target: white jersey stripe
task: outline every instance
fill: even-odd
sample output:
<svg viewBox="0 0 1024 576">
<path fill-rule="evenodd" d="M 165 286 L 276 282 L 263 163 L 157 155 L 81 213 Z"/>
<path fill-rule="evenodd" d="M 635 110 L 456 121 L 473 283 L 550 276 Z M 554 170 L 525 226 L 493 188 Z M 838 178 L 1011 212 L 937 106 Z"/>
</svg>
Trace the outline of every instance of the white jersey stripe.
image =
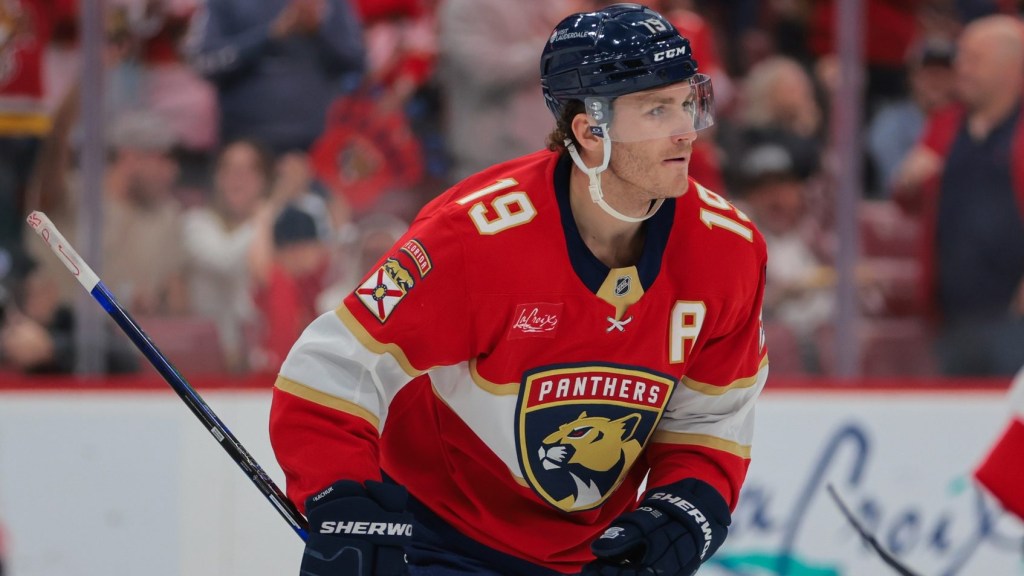
<svg viewBox="0 0 1024 576">
<path fill-rule="evenodd" d="M 334 310 L 337 317 L 359 342 L 367 349 L 379 355 L 391 355 L 411 379 L 424 373 L 424 372 L 413 367 L 403 350 L 395 344 L 386 344 L 379 342 L 370 335 L 366 330 L 354 317 L 344 304 Z"/>
<path fill-rule="evenodd" d="M 475 383 L 468 363 L 461 363 L 454 366 L 435 368 L 431 373 L 435 393 L 491 450 L 497 457 L 503 461 L 513 475 L 519 478 L 523 476 L 518 460 L 515 442 L 515 416 L 518 399 L 518 394 L 495 394 Z M 518 386 L 508 387 L 517 390 Z"/>
<path fill-rule="evenodd" d="M 752 444 L 754 423 L 754 404 L 766 381 L 768 373 L 768 364 L 763 361 L 751 386 L 730 388 L 720 395 L 708 395 L 685 386 L 678 387 L 658 428 L 658 432 L 704 436 L 719 439 L 724 442 L 723 446 L 734 445 L 741 447 L 748 447 Z"/>
<path fill-rule="evenodd" d="M 283 364 L 279 375 L 308 388 L 353 404 L 364 409 L 379 420 L 379 430 L 383 429 L 386 419 L 387 407 L 400 389 L 412 379 L 395 355 L 371 350 L 342 322 L 339 314 L 328 312 L 315 319 L 302 333 Z"/>
</svg>

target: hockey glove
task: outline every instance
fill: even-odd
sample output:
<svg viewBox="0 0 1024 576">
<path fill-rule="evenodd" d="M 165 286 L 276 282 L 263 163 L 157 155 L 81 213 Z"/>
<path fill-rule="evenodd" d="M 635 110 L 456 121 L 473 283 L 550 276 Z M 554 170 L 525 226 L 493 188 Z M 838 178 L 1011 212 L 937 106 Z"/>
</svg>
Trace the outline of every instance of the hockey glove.
<svg viewBox="0 0 1024 576">
<path fill-rule="evenodd" d="M 583 567 L 582 576 L 592 576 L 691 575 L 724 543 L 731 520 L 728 505 L 715 489 L 700 480 L 687 479 L 677 483 L 651 490 L 636 510 L 619 516 L 590 546 L 597 559 Z"/>
<path fill-rule="evenodd" d="M 354 481 L 344 480 L 337 482 L 307 500 L 306 505 L 310 529 L 301 565 L 300 576 L 397 576 L 407 574 L 404 546 L 412 540 L 413 515 L 406 511 L 407 491 L 401 486 L 370 481 L 364 486 Z"/>
</svg>

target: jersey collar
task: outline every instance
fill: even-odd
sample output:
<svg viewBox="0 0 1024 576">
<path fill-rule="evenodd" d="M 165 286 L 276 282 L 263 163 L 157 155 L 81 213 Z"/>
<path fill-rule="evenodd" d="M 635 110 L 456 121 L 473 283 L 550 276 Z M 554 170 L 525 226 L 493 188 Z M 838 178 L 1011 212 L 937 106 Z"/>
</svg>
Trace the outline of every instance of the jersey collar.
<svg viewBox="0 0 1024 576">
<path fill-rule="evenodd" d="M 566 154 L 559 158 L 554 173 L 554 187 L 567 247 L 569 259 L 576 274 L 591 292 L 597 293 L 610 271 L 609 267 L 603 263 L 586 247 L 573 217 L 569 197 L 569 184 L 572 166 L 571 158 Z M 642 251 L 637 267 L 641 284 L 645 291 L 652 285 L 658 274 L 675 215 L 675 199 L 668 199 L 655 215 L 641 224 L 645 228 L 646 234 Z"/>
</svg>

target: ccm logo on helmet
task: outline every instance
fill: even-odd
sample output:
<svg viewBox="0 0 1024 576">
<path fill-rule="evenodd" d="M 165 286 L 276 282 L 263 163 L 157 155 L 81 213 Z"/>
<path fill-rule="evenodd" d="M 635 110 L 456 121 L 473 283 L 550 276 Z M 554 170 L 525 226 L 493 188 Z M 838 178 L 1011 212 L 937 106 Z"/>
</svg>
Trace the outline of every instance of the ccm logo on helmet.
<svg viewBox="0 0 1024 576">
<path fill-rule="evenodd" d="M 374 535 L 403 536 L 412 536 L 412 524 L 404 523 L 365 522 L 326 521 L 321 524 L 319 532 L 322 534 L 351 534 Z"/>
<path fill-rule="evenodd" d="M 658 62 L 677 57 L 686 55 L 687 50 L 684 46 L 679 48 L 674 48 L 664 51 L 655 53 L 653 57 L 654 61 Z"/>
</svg>

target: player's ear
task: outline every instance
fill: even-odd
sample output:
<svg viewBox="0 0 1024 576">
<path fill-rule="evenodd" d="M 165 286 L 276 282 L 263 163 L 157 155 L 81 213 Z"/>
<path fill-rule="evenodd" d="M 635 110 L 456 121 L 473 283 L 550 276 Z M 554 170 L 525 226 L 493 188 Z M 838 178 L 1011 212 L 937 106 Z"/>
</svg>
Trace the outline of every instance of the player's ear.
<svg viewBox="0 0 1024 576">
<path fill-rule="evenodd" d="M 572 121 L 571 126 L 575 139 L 583 150 L 597 152 L 601 151 L 603 144 L 602 139 L 592 133 L 591 128 L 594 122 L 583 112 L 575 115 Z"/>
</svg>

